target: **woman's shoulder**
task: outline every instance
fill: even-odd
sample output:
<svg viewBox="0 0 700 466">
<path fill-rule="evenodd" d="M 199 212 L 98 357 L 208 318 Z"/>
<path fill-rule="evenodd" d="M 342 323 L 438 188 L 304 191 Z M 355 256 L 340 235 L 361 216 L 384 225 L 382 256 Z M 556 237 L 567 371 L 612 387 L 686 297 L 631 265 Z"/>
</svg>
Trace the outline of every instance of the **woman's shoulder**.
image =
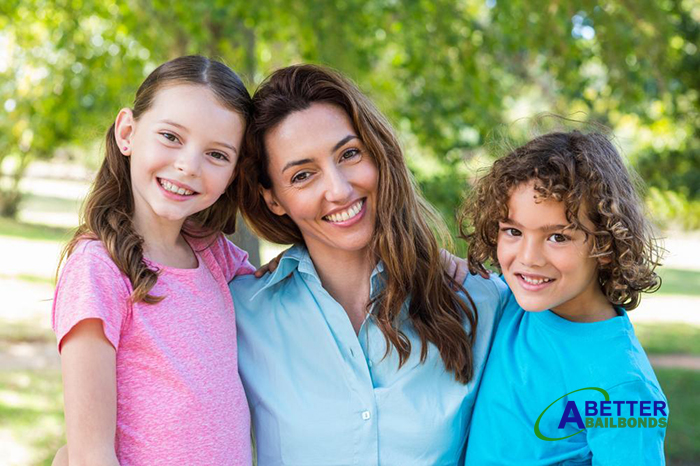
<svg viewBox="0 0 700 466">
<path fill-rule="evenodd" d="M 485 278 L 478 274 L 473 275 L 468 274 L 463 283 L 463 286 L 470 296 L 476 302 L 481 302 L 498 304 L 505 303 L 510 292 L 509 288 L 503 280 L 498 275 L 491 273 L 489 278 Z"/>
</svg>

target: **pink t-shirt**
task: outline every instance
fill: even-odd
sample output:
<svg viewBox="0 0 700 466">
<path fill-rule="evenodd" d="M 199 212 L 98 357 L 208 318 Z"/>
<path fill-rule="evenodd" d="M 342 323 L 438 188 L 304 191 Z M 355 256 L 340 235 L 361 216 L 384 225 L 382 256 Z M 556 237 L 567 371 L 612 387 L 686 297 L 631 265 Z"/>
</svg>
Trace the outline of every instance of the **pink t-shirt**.
<svg viewBox="0 0 700 466">
<path fill-rule="evenodd" d="M 85 240 L 78 244 L 62 271 L 56 290 L 53 309 L 53 326 L 60 347 L 63 338 L 81 319 L 101 318 L 106 336 L 116 350 L 117 405 L 116 452 L 121 465 L 156 465 L 160 464 L 203 465 L 251 465 L 249 409 L 238 373 L 235 318 L 233 303 L 227 284 L 236 274 L 249 274 L 254 270 L 247 260 L 247 254 L 220 235 L 216 240 L 189 240 L 199 262 L 197 269 L 180 269 L 151 264 L 162 271 L 150 294 L 165 297 L 159 304 L 130 303 L 132 288 L 129 280 L 113 263 L 100 241 Z"/>
</svg>

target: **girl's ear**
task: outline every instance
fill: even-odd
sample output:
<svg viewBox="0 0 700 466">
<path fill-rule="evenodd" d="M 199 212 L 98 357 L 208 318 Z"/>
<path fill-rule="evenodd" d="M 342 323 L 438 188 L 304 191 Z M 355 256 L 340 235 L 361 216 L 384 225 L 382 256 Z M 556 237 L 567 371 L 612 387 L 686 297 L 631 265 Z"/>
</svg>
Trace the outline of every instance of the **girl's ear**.
<svg viewBox="0 0 700 466">
<path fill-rule="evenodd" d="M 279 216 L 285 215 L 286 213 L 285 209 L 278 203 L 271 189 L 261 188 L 261 192 L 269 209 L 275 214 Z"/>
<path fill-rule="evenodd" d="M 129 156 L 132 152 L 132 139 L 135 128 L 135 121 L 132 110 L 128 108 L 123 108 L 118 115 L 115 122 L 115 132 L 114 136 L 119 149 L 124 156 Z"/>
</svg>

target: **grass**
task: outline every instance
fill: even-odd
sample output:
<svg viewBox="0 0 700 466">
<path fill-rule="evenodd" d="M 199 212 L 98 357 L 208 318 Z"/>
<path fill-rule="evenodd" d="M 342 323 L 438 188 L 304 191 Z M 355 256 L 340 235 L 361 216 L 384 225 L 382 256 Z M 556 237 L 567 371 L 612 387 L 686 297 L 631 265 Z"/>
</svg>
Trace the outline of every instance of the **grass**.
<svg viewBox="0 0 700 466">
<path fill-rule="evenodd" d="M 0 236 L 11 237 L 15 237 L 33 240 L 60 242 L 66 242 L 71 238 L 72 230 L 67 228 L 53 227 L 21 222 L 13 219 L 9 219 L 4 217 L 0 217 Z"/>
<path fill-rule="evenodd" d="M 15 450 L 11 445 L 3 454 L 3 464 L 17 464 L 50 465 L 56 450 L 65 443 L 61 381 L 60 371 L 15 371 L 9 372 L 1 371 L 0 376 L 0 424 L 0 431 L 9 430 L 15 440 L 25 448 Z M 30 457 L 26 458 L 26 451 L 30 451 Z"/>
<path fill-rule="evenodd" d="M 700 403 L 698 403 L 698 393 L 700 393 L 700 372 L 678 369 L 668 369 L 660 368 L 655 370 L 656 374 L 669 403 L 669 424 L 667 430 L 665 451 L 668 465 L 680 465 L 700 464 L 700 422 Z"/>
<path fill-rule="evenodd" d="M 646 323 L 639 323 L 635 325 L 635 332 L 638 338 L 645 350 L 648 354 L 685 354 L 700 355 L 700 327 L 685 324 L 673 323 L 660 323 L 656 324 Z"/>
<path fill-rule="evenodd" d="M 658 269 L 658 273 L 662 280 L 662 285 L 658 292 L 660 295 L 675 295 L 700 296 L 700 271 L 681 270 L 670 268 L 664 268 L 662 267 Z"/>
</svg>

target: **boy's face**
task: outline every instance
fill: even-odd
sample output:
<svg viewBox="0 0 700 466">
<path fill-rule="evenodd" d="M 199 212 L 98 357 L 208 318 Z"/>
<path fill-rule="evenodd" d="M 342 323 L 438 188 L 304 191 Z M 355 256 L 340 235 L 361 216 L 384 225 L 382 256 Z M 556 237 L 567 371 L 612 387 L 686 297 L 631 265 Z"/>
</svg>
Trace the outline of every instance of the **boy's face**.
<svg viewBox="0 0 700 466">
<path fill-rule="evenodd" d="M 590 257 L 591 245 L 583 231 L 574 229 L 565 229 L 568 224 L 563 203 L 550 198 L 541 200 L 534 189 L 535 180 L 514 187 L 508 202 L 509 219 L 499 223 L 497 254 L 503 274 L 519 305 L 526 311 L 541 311 L 549 309 L 563 317 L 575 321 L 602 320 L 603 316 L 612 317 L 613 310 L 599 286 L 597 278 L 597 259 Z M 588 228 L 593 229 L 593 224 L 582 214 L 582 223 Z"/>
</svg>

